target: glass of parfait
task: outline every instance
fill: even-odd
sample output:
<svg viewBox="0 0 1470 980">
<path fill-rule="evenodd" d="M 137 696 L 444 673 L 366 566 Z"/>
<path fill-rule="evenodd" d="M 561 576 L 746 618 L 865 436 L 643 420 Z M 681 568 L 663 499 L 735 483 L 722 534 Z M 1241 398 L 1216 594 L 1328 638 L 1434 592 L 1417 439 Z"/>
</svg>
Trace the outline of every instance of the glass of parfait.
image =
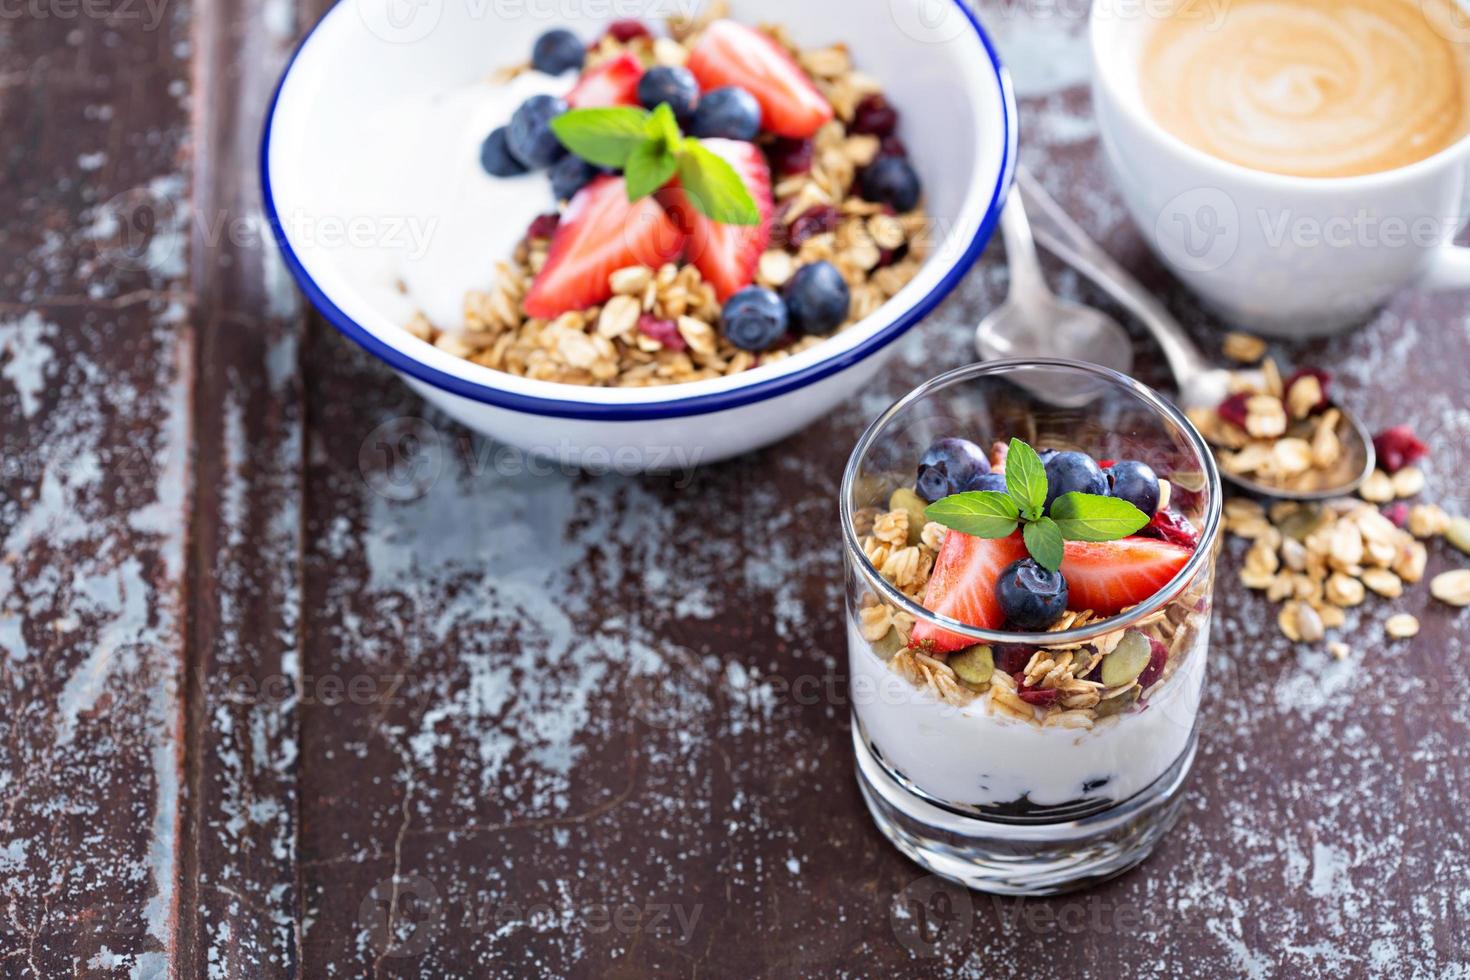
<svg viewBox="0 0 1470 980">
<path fill-rule="evenodd" d="M 876 824 L 901 851 L 929 870 L 985 892 L 1022 895 L 1053 894 L 1114 877 L 1141 862 L 1178 818 L 1197 742 L 1197 719 L 1205 673 L 1222 497 L 1213 454 L 1183 413 L 1150 388 L 1111 370 L 1081 362 L 1033 359 L 975 364 L 935 378 L 894 404 L 862 435 L 847 466 L 841 490 L 854 747 L 861 790 Z"/>
</svg>

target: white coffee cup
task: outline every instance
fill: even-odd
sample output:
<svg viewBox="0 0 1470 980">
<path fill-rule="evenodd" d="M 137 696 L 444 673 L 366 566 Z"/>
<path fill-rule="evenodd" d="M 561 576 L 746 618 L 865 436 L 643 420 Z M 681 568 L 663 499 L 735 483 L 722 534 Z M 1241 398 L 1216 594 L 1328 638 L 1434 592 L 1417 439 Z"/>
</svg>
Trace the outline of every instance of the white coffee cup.
<svg viewBox="0 0 1470 980">
<path fill-rule="evenodd" d="M 1163 129 L 1147 111 L 1140 93 L 1139 69 L 1144 41 L 1168 8 L 1166 0 L 1095 0 L 1090 18 L 1094 103 L 1104 148 L 1123 200 L 1154 251 L 1182 281 L 1220 312 L 1229 325 L 1287 338 L 1329 334 L 1361 322 L 1395 293 L 1416 283 L 1427 289 L 1470 288 L 1470 250 L 1450 243 L 1465 218 L 1470 167 L 1470 136 L 1430 157 L 1395 170 L 1342 178 L 1295 177 L 1250 169 L 1201 152 Z M 1194 5 L 1201 17 L 1224 16 L 1227 0 Z M 1467 17 L 1464 35 L 1450 39 L 1466 44 L 1470 23 Z"/>
</svg>

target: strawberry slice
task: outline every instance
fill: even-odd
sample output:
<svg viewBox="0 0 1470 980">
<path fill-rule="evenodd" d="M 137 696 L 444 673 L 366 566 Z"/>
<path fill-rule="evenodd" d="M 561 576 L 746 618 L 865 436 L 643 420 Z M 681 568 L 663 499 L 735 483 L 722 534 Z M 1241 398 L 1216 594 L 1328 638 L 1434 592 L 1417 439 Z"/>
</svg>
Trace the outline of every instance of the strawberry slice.
<svg viewBox="0 0 1470 980">
<path fill-rule="evenodd" d="M 690 236 L 686 258 L 699 269 L 705 281 L 714 286 L 719 301 L 723 302 L 753 281 L 758 262 L 771 240 L 774 209 L 770 169 L 763 153 L 755 144 L 727 139 L 704 139 L 702 144 L 732 165 L 750 193 L 760 213 L 761 223 L 752 226 L 721 224 L 710 219 L 695 209 L 682 188 L 673 185 L 660 192 L 660 198 L 675 221 Z"/>
<path fill-rule="evenodd" d="M 800 139 L 809 137 L 834 117 L 833 108 L 805 72 L 780 45 L 758 31 L 731 20 L 719 20 L 709 26 L 690 52 L 687 65 L 705 92 L 725 86 L 737 86 L 750 92 L 762 108 L 762 129 L 786 137 Z"/>
<path fill-rule="evenodd" d="M 923 602 L 925 608 L 976 628 L 996 629 L 1004 624 L 1005 616 L 996 594 L 996 584 L 1005 568 L 1028 554 L 1019 533 L 1005 539 L 982 539 L 949 529 L 941 547 Z M 919 622 L 912 632 L 910 646 L 924 645 L 935 652 L 949 652 L 973 645 L 974 640 Z"/>
<path fill-rule="evenodd" d="M 611 59 L 584 73 L 565 99 L 572 108 L 587 108 L 638 105 L 637 88 L 644 71 L 643 65 L 637 56 L 627 53 Z"/>
<path fill-rule="evenodd" d="M 1103 616 L 1111 616 L 1152 597 L 1171 581 L 1185 566 L 1193 553 L 1191 549 L 1170 542 L 1149 538 L 1132 537 L 1119 540 L 1099 543 L 1067 542 L 1061 572 L 1068 582 L 1070 610 L 1091 610 Z"/>
<path fill-rule="evenodd" d="M 611 273 L 621 268 L 642 265 L 656 268 L 681 254 L 686 237 L 653 197 L 629 203 L 625 181 L 621 177 L 605 176 L 593 181 L 572 198 L 551 242 L 546 263 L 534 281 L 522 305 L 529 316 L 550 319 L 568 311 L 582 309 L 609 299 L 613 294 L 608 280 Z"/>
</svg>

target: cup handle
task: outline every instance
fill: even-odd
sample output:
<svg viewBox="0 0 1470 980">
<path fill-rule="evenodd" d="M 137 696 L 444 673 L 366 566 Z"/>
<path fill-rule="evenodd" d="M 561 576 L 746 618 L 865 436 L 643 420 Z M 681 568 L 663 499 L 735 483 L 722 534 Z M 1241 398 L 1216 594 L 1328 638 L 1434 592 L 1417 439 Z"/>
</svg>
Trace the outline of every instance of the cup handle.
<svg viewBox="0 0 1470 980">
<path fill-rule="evenodd" d="M 1422 287 L 1431 291 L 1470 289 L 1470 248 L 1446 245 L 1440 248 L 1434 256 L 1430 266 L 1421 282 Z"/>
</svg>

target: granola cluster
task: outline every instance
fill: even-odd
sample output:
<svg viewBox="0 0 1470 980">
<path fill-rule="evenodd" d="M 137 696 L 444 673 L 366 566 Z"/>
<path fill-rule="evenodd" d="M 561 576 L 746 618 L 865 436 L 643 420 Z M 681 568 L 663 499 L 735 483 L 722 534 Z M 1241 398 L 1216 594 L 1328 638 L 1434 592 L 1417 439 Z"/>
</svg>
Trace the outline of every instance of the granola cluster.
<svg viewBox="0 0 1470 980">
<path fill-rule="evenodd" d="M 1205 632 L 1209 607 L 1196 587 L 1173 603 L 1126 629 L 1115 630 L 1087 643 L 1061 644 L 1039 648 L 1023 647 L 972 648 L 948 655 L 908 646 L 915 619 L 870 591 L 862 597 L 857 624 L 862 636 L 898 675 L 951 705 L 964 706 L 984 696 L 988 713 L 1043 727 L 1089 729 L 1100 720 L 1130 710 L 1174 674 Z M 919 523 L 907 505 L 891 509 L 865 508 L 854 515 L 865 555 L 882 576 L 911 599 L 921 603 L 946 529 L 935 522 Z M 1141 634 L 1155 653 L 1148 670 L 1110 688 L 1098 675 L 1102 659 L 1115 652 L 1130 631 Z M 1051 633 L 1084 628 L 1100 619 L 1091 611 L 1068 611 L 1051 628 Z M 978 671 L 969 663 L 980 649 L 985 652 L 984 667 Z M 897 492 L 893 502 L 904 504 L 904 491 Z"/>
<path fill-rule="evenodd" d="M 1340 483 L 1337 470 L 1352 462 L 1344 457 L 1341 433 L 1344 422 L 1341 412 L 1331 406 L 1327 395 L 1330 380 L 1325 373 L 1307 368 L 1284 378 L 1275 360 L 1266 357 L 1266 343 L 1250 335 L 1231 333 L 1224 342 L 1224 354 L 1237 362 L 1259 364 L 1255 370 L 1243 370 L 1232 374 L 1230 396 L 1218 407 L 1192 407 L 1187 414 L 1206 439 L 1216 448 L 1219 465 L 1224 472 L 1293 491 L 1310 491 Z"/>
<path fill-rule="evenodd" d="M 538 380 L 585 385 L 639 387 L 699 381 L 735 374 L 803 352 L 830 336 L 803 336 L 780 348 L 757 354 L 736 348 L 720 331 L 721 307 L 714 290 L 692 265 L 636 266 L 613 272 L 610 285 L 616 295 L 603 306 L 564 314 L 551 321 L 527 316 L 521 302 L 546 261 L 554 224 L 537 223 L 507 262 L 498 263 L 494 290 L 471 292 L 465 298 L 463 324 L 446 330 L 417 314 L 405 329 L 451 354 L 497 370 Z M 928 251 L 928 219 L 922 207 L 900 215 L 859 197 L 854 188 L 858 172 L 879 156 L 880 138 L 847 131 L 864 99 L 881 94 L 881 85 L 855 69 L 844 44 L 802 51 L 778 25 L 760 28 L 789 51 L 833 105 L 837 117 L 814 136 L 809 169 L 791 175 L 774 174 L 775 226 L 770 248 L 760 257 L 755 283 L 778 290 L 805 264 L 830 261 L 847 281 L 851 297 L 849 316 L 836 333 L 870 316 L 914 278 Z M 649 65 L 683 65 L 703 27 L 727 14 L 727 3 L 710 3 L 695 17 L 670 19 L 670 37 L 602 38 L 588 56 L 588 67 L 630 51 Z M 529 66 L 517 66 L 497 76 L 505 80 Z"/>
</svg>

